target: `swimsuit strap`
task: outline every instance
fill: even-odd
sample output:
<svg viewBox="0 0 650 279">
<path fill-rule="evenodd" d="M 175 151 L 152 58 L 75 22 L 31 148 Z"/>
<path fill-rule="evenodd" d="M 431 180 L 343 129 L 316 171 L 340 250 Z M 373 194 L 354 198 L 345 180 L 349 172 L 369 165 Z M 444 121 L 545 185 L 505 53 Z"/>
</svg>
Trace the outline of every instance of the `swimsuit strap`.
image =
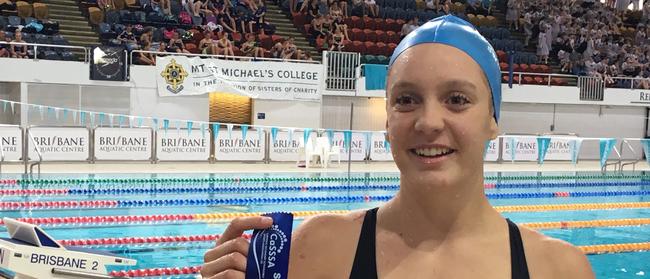
<svg viewBox="0 0 650 279">
<path fill-rule="evenodd" d="M 512 279 L 528 279 L 530 278 L 525 255 L 523 243 L 519 229 L 517 225 L 509 219 L 506 219 L 508 224 L 509 230 L 510 245 L 511 265 L 511 269 Z"/>
<path fill-rule="evenodd" d="M 350 277 L 350 279 L 377 279 L 376 256 L 375 246 L 376 246 L 375 240 L 376 236 L 376 217 L 378 208 L 373 208 L 366 212 L 361 230 L 354 261 Z"/>
</svg>

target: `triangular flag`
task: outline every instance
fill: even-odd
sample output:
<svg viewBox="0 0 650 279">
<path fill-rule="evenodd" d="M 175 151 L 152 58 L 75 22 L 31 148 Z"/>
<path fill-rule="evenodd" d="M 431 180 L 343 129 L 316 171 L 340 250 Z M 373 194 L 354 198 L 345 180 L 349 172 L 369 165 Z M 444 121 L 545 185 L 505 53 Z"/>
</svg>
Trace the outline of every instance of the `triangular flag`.
<svg viewBox="0 0 650 279">
<path fill-rule="evenodd" d="M 140 128 L 143 126 L 144 118 L 142 117 L 138 117 L 137 122 L 137 127 Z"/>
<path fill-rule="evenodd" d="M 332 129 L 328 129 L 326 132 L 329 140 L 330 145 L 332 145 L 333 140 L 334 136 L 334 131 Z"/>
<path fill-rule="evenodd" d="M 163 129 L 166 136 L 169 126 L 169 120 L 167 119 L 163 119 Z"/>
<path fill-rule="evenodd" d="M 77 123 L 77 111 L 75 110 L 71 111 L 70 111 L 72 115 L 74 125 L 75 124 Z"/>
<path fill-rule="evenodd" d="M 347 149 L 350 145 L 352 138 L 352 131 L 348 130 L 347 130 L 343 132 L 344 136 L 344 148 Z"/>
<path fill-rule="evenodd" d="M 129 122 L 128 120 L 129 124 L 129 128 L 133 128 L 134 124 L 134 122 L 135 118 L 132 116 L 128 116 Z"/>
<path fill-rule="evenodd" d="M 366 149 L 366 153 L 368 156 L 371 152 L 372 142 L 372 133 L 370 132 L 365 132 L 364 134 L 365 138 Z"/>
<path fill-rule="evenodd" d="M 246 140 L 246 137 L 249 126 L 245 124 L 243 124 L 241 125 L 242 135 L 242 140 Z"/>
<path fill-rule="evenodd" d="M 384 137 L 384 146 L 387 152 L 390 152 L 390 142 L 388 140 L 387 132 L 385 132 L 383 133 Z"/>
<path fill-rule="evenodd" d="M 604 166 L 616 142 L 616 140 L 614 139 L 600 139 L 600 164 L 601 168 Z"/>
<path fill-rule="evenodd" d="M 10 107 L 13 115 L 14 113 L 15 115 L 15 104 L 14 102 L 10 102 Z"/>
<path fill-rule="evenodd" d="M 289 142 L 293 142 L 293 135 L 295 130 L 294 128 L 290 128 L 289 131 Z M 306 143 L 305 144 L 306 146 Z"/>
<path fill-rule="evenodd" d="M 122 127 L 125 120 L 125 116 L 123 115 L 119 115 L 118 118 L 119 127 L 121 128 Z"/>
<path fill-rule="evenodd" d="M 63 119 L 64 121 L 67 120 L 68 110 L 69 109 L 64 108 L 63 111 Z"/>
<path fill-rule="evenodd" d="M 45 108 L 43 106 L 39 105 L 38 108 L 41 120 L 44 120 Z"/>
<path fill-rule="evenodd" d="M 50 107 L 48 107 L 47 110 L 47 117 L 51 119 L 54 114 L 54 108 Z"/>
<path fill-rule="evenodd" d="M 89 112 L 89 116 L 90 122 L 91 127 L 94 127 L 95 125 L 95 114 L 91 112 Z"/>
<path fill-rule="evenodd" d="M 3 112 L 6 112 L 8 107 L 8 102 L 3 100 Z"/>
<path fill-rule="evenodd" d="M 207 127 L 206 128 L 207 124 L 205 123 L 201 123 L 200 128 L 202 136 L 202 138 L 205 138 L 205 135 Z"/>
<path fill-rule="evenodd" d="M 219 132 L 220 128 L 220 124 L 216 123 L 214 123 L 212 124 L 213 136 L 215 142 L 216 142 Z"/>
<path fill-rule="evenodd" d="M 99 120 L 99 124 L 100 128 L 102 126 L 104 122 L 105 114 L 103 113 L 99 113 L 98 122 Z"/>
<path fill-rule="evenodd" d="M 277 136 L 279 129 L 276 127 L 272 127 L 271 130 L 272 142 L 275 143 L 277 138 Z"/>
<path fill-rule="evenodd" d="M 256 127 L 256 129 L 258 136 L 258 140 L 263 143 L 264 129 L 261 127 Z"/>
<path fill-rule="evenodd" d="M 80 122 L 82 126 L 85 126 L 86 122 L 85 124 L 86 118 L 86 112 L 82 111 L 80 114 Z"/>
<path fill-rule="evenodd" d="M 180 135 L 181 126 L 181 122 L 180 120 L 176 120 L 175 123 L 177 134 Z"/>
<path fill-rule="evenodd" d="M 159 128 L 159 119 L 157 118 L 151 118 L 152 125 L 155 131 L 156 129 L 156 132 Z"/>
<path fill-rule="evenodd" d="M 227 128 L 229 139 L 232 139 L 232 136 L 233 124 L 227 124 L 227 126 L 226 124 Z"/>
<path fill-rule="evenodd" d="M 516 143 L 516 139 L 514 137 L 510 137 L 509 140 L 509 147 L 511 155 L 511 161 L 514 162 L 516 153 L 516 147 L 515 149 Z"/>
<path fill-rule="evenodd" d="M 305 144 L 306 145 L 310 137 L 310 135 L 312 131 L 312 129 L 310 128 L 305 128 L 303 134 L 303 141 Z"/>
<path fill-rule="evenodd" d="M 112 129 L 113 128 L 114 122 L 114 115 L 112 114 L 108 114 L 109 121 L 109 125 Z"/>
<path fill-rule="evenodd" d="M 579 138 L 577 138 L 571 142 L 571 159 L 573 164 L 575 165 L 577 162 L 578 157 L 581 146 L 583 139 Z"/>
<path fill-rule="evenodd" d="M 650 164 L 650 139 L 641 139 L 641 143 L 643 148 L 646 160 L 647 163 Z"/>
<path fill-rule="evenodd" d="M 537 138 L 538 152 L 538 162 L 543 165 L 544 159 L 550 144 L 551 138 L 547 137 L 539 137 Z"/>
<path fill-rule="evenodd" d="M 187 121 L 186 125 L 187 127 L 188 132 L 188 136 L 190 136 L 192 131 L 193 126 L 193 122 L 191 121 Z"/>
</svg>

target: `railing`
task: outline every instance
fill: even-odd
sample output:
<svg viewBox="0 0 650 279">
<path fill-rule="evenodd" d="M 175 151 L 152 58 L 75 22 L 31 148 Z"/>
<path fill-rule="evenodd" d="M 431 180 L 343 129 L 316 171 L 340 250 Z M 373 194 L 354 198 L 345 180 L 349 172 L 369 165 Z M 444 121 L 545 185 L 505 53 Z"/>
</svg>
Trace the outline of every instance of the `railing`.
<svg viewBox="0 0 650 279">
<path fill-rule="evenodd" d="M 257 58 L 246 56 L 233 56 L 219 55 L 197 54 L 187 53 L 165 52 L 153 51 L 133 50 L 129 55 L 129 65 L 133 65 L 133 58 L 134 54 L 142 53 L 149 54 L 153 54 L 156 56 L 162 56 L 160 55 L 169 56 L 177 56 L 200 57 L 206 57 L 220 59 L 236 59 L 242 61 L 248 61 L 252 60 L 257 61 L 268 61 L 287 62 L 302 63 L 319 64 L 321 61 L 302 60 L 290 59 L 266 58 Z"/>
<path fill-rule="evenodd" d="M 614 162 L 610 163 L 608 163 L 608 158 L 605 158 L 605 162 L 602 167 L 601 170 L 603 173 L 607 171 L 608 166 L 614 166 L 614 171 L 618 171 L 616 170 L 622 171 L 620 161 L 621 163 L 622 157 L 622 156 L 617 147 L 615 146 L 614 145 L 612 150 L 613 150 L 618 158 L 618 160 Z M 618 169 L 617 167 L 618 165 Z"/>
<path fill-rule="evenodd" d="M 635 171 L 635 167 L 638 162 L 640 161 L 638 156 L 636 152 L 629 142 L 628 139 L 623 139 L 620 144 L 621 153 L 621 157 L 619 160 L 619 169 L 622 173 L 623 170 L 626 165 L 632 165 L 632 171 Z M 634 159 L 635 158 L 637 159 L 627 162 L 623 163 L 622 159 L 625 148 L 626 147 L 631 151 Z"/>
<path fill-rule="evenodd" d="M 34 56 L 33 60 L 39 60 L 38 55 L 38 47 L 55 48 L 72 49 L 83 50 L 84 56 L 84 63 L 88 63 L 90 61 L 89 56 L 90 51 L 89 48 L 84 47 L 80 46 L 60 45 L 45 44 L 31 43 L 6 42 L 5 42 L 0 42 L 0 44 L 7 45 L 24 45 L 33 47 L 34 52 Z"/>
<path fill-rule="evenodd" d="M 28 128 L 25 133 L 27 134 L 27 136 L 33 145 L 35 151 L 39 158 L 39 160 L 35 162 L 30 164 L 29 169 L 29 174 L 31 178 L 33 175 L 33 170 L 34 166 L 38 166 L 38 175 L 40 178 L 41 170 L 41 163 L 43 162 L 43 158 L 42 154 L 38 148 L 38 146 L 32 135 L 30 134 Z M 25 152 L 25 173 L 27 173 L 27 165 L 29 161 L 29 152 L 27 147 L 27 152 Z"/>
<path fill-rule="evenodd" d="M 2 174 L 2 163 L 3 163 L 5 159 L 4 146 L 2 137 L 0 137 L 0 174 Z"/>
<path fill-rule="evenodd" d="M 325 65 L 326 77 L 326 89 L 337 91 L 352 91 L 356 90 L 356 81 L 359 77 L 357 68 L 361 65 L 360 61 L 361 57 L 360 53 L 352 52 L 335 52 L 323 51 L 323 64 Z"/>
<path fill-rule="evenodd" d="M 578 86 L 580 90 L 580 100 L 587 101 L 603 101 L 604 95 L 605 83 L 603 79 L 599 77 L 584 76 L 580 76 L 578 79 Z"/>
</svg>

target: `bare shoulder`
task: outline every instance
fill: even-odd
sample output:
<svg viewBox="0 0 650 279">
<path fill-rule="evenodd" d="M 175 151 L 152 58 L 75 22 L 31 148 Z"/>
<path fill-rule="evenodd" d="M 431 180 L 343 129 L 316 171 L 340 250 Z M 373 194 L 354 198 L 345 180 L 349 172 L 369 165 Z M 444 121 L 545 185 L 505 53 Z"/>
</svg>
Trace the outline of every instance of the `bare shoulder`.
<svg viewBox="0 0 650 279">
<path fill-rule="evenodd" d="M 576 247 L 565 241 L 549 237 L 529 228 L 520 226 L 526 256 L 529 270 L 532 278 L 560 278 L 583 279 L 591 279 L 595 277 L 590 264 L 584 253 Z"/>
<path fill-rule="evenodd" d="M 291 246 L 289 278 L 332 278 L 347 277 L 346 272 L 348 273 L 353 261 L 361 226 L 366 211 L 356 211 L 344 215 L 330 214 L 319 215 L 306 219 L 293 233 Z"/>
</svg>

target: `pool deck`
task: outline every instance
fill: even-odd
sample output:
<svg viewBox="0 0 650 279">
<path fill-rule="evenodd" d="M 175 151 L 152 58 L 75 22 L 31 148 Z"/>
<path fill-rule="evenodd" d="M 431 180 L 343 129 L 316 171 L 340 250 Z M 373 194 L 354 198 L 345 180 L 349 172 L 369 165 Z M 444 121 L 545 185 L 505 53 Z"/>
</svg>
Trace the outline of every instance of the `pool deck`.
<svg viewBox="0 0 650 279">
<path fill-rule="evenodd" d="M 307 169 L 303 167 L 297 167 L 296 162 L 275 162 L 268 164 L 259 162 L 253 163 L 231 162 L 218 162 L 213 164 L 201 162 L 164 162 L 153 164 L 146 162 L 104 162 L 91 164 L 87 163 L 52 163 L 42 163 L 41 173 L 231 173 L 235 172 L 250 173 L 306 172 L 338 172 L 345 173 L 348 169 L 348 164 L 342 162 L 340 166 L 335 163 L 326 169 L 317 166 Z M 599 161 L 582 161 L 575 165 L 565 162 L 546 162 L 542 165 L 532 162 L 519 162 L 485 163 L 485 172 L 535 172 L 539 171 L 554 172 L 600 171 Z M 353 162 L 350 166 L 351 172 L 399 172 L 394 162 L 373 162 L 369 163 L 359 162 Z M 24 172 L 24 165 L 17 163 L 4 163 L 2 167 L 2 174 L 18 174 Z M 646 162 L 641 161 L 635 166 L 637 171 L 643 170 L 648 171 L 650 167 Z M 626 166 L 625 171 L 632 171 L 632 166 Z M 609 170 L 614 170 L 610 165 Z"/>
</svg>

